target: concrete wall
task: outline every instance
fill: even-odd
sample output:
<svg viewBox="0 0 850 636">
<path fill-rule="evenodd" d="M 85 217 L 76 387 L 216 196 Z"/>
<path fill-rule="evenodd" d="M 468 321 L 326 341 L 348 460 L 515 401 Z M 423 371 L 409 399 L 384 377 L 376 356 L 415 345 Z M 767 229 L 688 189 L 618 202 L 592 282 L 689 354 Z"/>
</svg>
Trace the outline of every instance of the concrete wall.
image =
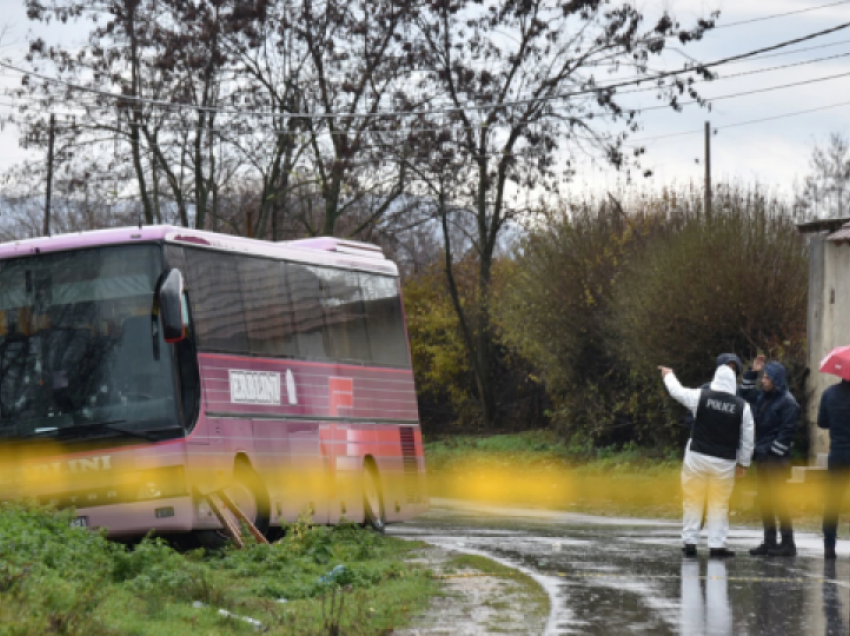
<svg viewBox="0 0 850 636">
<path fill-rule="evenodd" d="M 826 240 L 827 233 L 809 235 L 809 245 L 810 253 L 807 334 L 809 376 L 807 386 L 810 395 L 808 417 L 810 424 L 811 457 L 813 461 L 818 453 L 828 452 L 828 433 L 817 428 L 816 423 L 818 406 L 823 390 L 839 380 L 835 376 L 819 373 L 821 359 L 835 347 L 850 344 L 850 245 L 833 243 Z"/>
</svg>

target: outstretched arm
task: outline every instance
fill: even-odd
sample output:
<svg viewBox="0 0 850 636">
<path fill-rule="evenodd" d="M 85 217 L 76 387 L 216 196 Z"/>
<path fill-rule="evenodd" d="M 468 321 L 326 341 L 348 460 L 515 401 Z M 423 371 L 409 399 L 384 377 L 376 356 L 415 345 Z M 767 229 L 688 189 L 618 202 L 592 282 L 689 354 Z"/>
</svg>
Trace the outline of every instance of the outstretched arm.
<svg viewBox="0 0 850 636">
<path fill-rule="evenodd" d="M 750 370 L 744 373 L 740 387 L 740 396 L 746 400 L 750 405 L 755 406 L 759 392 L 756 385 L 758 377 L 758 373 L 764 369 L 765 361 L 765 356 L 760 355 L 756 357 Z"/>
<path fill-rule="evenodd" d="M 699 401 L 701 393 L 700 389 L 689 389 L 682 386 L 671 369 L 663 366 L 659 366 L 665 386 L 672 397 L 695 414 Z"/>
</svg>

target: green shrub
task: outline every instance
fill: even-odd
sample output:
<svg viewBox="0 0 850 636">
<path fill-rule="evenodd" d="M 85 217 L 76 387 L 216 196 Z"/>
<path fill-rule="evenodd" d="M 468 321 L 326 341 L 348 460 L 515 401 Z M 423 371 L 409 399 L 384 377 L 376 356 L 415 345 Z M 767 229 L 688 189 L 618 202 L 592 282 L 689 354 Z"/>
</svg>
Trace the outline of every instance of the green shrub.
<svg viewBox="0 0 850 636">
<path fill-rule="evenodd" d="M 797 398 L 803 400 L 807 273 L 807 252 L 788 207 L 757 192 L 718 187 L 711 220 L 703 215 L 701 194 L 666 192 L 661 196 L 636 199 L 621 207 L 617 202 L 575 205 L 545 214 L 520 242 L 499 314 L 506 341 L 535 363 L 553 403 L 550 413 L 555 426 L 576 450 L 634 442 L 661 449 L 681 446 L 686 430 L 678 425 L 684 411 L 666 396 L 656 365 L 672 366 L 685 384 L 696 387 L 711 379 L 717 354 L 733 351 L 746 360 L 761 352 L 784 363 L 789 371 L 789 384 Z"/>
</svg>

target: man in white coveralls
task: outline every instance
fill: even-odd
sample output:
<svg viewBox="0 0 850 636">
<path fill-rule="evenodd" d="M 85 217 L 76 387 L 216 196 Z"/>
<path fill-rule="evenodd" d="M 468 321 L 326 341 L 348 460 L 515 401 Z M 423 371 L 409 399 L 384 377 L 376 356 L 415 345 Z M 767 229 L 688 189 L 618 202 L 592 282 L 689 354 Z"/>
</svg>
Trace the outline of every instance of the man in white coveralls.
<svg viewBox="0 0 850 636">
<path fill-rule="evenodd" d="M 710 557 L 721 558 L 734 556 L 734 552 L 725 547 L 728 530 L 728 506 L 736 476 L 743 477 L 750 463 L 754 445 L 754 422 L 750 408 L 746 401 L 736 396 L 736 374 L 725 364 L 716 369 L 713 381 L 708 389 L 690 389 L 682 387 L 671 368 L 659 367 L 665 385 L 671 396 L 691 411 L 694 417 L 692 434 L 686 448 L 682 472 L 683 502 L 683 554 L 689 557 L 696 556 L 705 499 L 708 498 L 706 525 Z"/>
</svg>

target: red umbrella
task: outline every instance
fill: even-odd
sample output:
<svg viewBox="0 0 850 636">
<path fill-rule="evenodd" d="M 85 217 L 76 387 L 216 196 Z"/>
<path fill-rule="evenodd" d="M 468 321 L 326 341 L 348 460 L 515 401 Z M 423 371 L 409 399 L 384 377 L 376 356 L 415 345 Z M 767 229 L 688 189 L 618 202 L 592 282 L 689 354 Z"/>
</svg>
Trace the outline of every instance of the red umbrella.
<svg viewBox="0 0 850 636">
<path fill-rule="evenodd" d="M 835 375 L 845 380 L 850 380 L 850 345 L 835 348 L 823 358 L 820 367 L 821 372 Z"/>
</svg>

